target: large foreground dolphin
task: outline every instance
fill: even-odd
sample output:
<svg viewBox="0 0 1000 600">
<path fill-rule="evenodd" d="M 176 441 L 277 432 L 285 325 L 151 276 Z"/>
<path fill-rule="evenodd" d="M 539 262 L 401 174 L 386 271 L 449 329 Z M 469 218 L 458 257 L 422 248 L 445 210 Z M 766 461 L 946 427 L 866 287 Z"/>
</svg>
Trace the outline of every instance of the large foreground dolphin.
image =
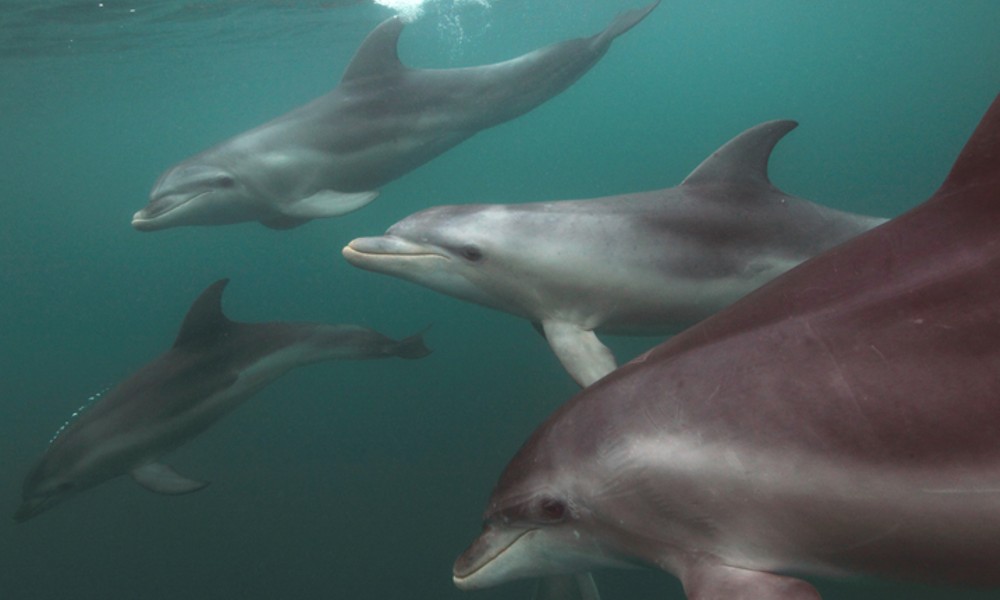
<svg viewBox="0 0 1000 600">
<path fill-rule="evenodd" d="M 166 494 L 181 494 L 198 490 L 208 484 L 185 478 L 158 461 L 165 454 L 193 438 L 263 387 L 296 366 L 324 360 L 397 357 L 418 359 L 429 353 L 419 334 L 397 342 L 362 326 L 309 323 L 240 323 L 229 320 L 221 311 L 221 297 L 228 280 L 220 280 L 205 290 L 190 308 L 172 348 L 125 380 L 57 434 L 45 454 L 25 478 L 22 504 L 13 517 L 18 521 L 29 519 L 83 490 L 128 472 L 138 483 L 153 491 Z"/>
<path fill-rule="evenodd" d="M 435 207 L 410 216 L 391 227 L 383 237 L 354 239 L 342 253 L 355 266 L 407 279 L 449 295 L 524 317 L 539 325 L 556 355 L 577 382 L 585 387 L 616 368 L 614 356 L 596 337 L 595 332 L 648 335 L 666 333 L 704 318 L 795 265 L 880 223 L 885 219 L 840 212 L 786 194 L 769 183 L 767 163 L 775 144 L 797 124 L 792 121 L 771 121 L 745 131 L 709 157 L 678 186 L 655 191 L 593 199 L 508 205 L 464 205 Z"/>
<path fill-rule="evenodd" d="M 364 40 L 335 89 L 310 103 L 180 163 L 163 174 L 153 188 L 148 205 L 134 215 L 132 225 L 143 232 L 185 225 L 221 225 L 254 220 L 276 229 L 292 228 L 315 218 L 332 217 L 360 208 L 376 197 L 378 188 L 419 166 L 480 131 L 522 115 L 566 89 L 600 60 L 616 37 L 631 29 L 655 7 L 655 3 L 622 14 L 598 35 L 558 43 L 501 63 L 476 67 L 439 70 L 405 68 L 397 56 L 397 41 L 405 23 L 397 16 L 382 23 Z"/>
<path fill-rule="evenodd" d="M 635 563 L 656 566 L 679 577 L 689 599 L 812 600 L 820 596 L 800 575 L 862 574 L 959 585 L 1000 586 L 1000 119 L 999 96 L 968 142 L 943 185 L 927 203 L 808 262 L 614 372 L 562 406 L 530 437 L 505 470 L 489 501 L 483 533 L 454 564 L 454 580 L 461 589 L 480 588 L 516 578 Z"/>
</svg>

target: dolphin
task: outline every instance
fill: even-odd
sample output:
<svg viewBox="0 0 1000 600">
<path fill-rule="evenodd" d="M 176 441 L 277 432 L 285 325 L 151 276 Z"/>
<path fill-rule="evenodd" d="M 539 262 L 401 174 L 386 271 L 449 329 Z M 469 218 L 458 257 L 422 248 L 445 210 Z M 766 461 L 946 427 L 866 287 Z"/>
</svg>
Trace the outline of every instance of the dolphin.
<svg viewBox="0 0 1000 600">
<path fill-rule="evenodd" d="M 135 214 L 131 224 L 140 232 L 188 225 L 222 225 L 256 220 L 273 229 L 290 229 L 313 219 L 340 215 L 364 206 L 376 197 L 378 188 L 425 163 L 478 132 L 520 116 L 565 90 L 599 61 L 615 39 L 641 21 L 658 2 L 620 14 L 601 34 L 554 44 L 504 62 L 468 68 L 429 70 L 407 68 L 398 59 L 397 42 L 405 23 L 397 16 L 384 21 L 366 38 L 347 67 L 338 87 L 318 99 L 190 158 L 166 171 L 153 186 L 148 205 Z"/>
<path fill-rule="evenodd" d="M 398 357 L 411 359 L 420 358 L 430 353 L 419 334 L 397 342 L 369 329 L 352 325 L 332 325 L 316 323 L 240 323 L 229 320 L 221 310 L 221 296 L 229 279 L 223 279 L 208 287 L 192 305 L 171 348 L 103 396 L 74 421 L 64 426 L 23 482 L 23 501 L 13 518 L 22 522 L 89 488 L 128 472 L 143 487 L 162 494 L 182 494 L 199 490 L 208 484 L 185 477 L 159 461 L 162 456 L 192 439 L 272 381 L 297 366 L 324 360 Z"/>
<path fill-rule="evenodd" d="M 878 218 L 836 211 L 784 193 L 769 182 L 766 164 L 776 143 L 797 124 L 792 120 L 765 122 L 738 135 L 701 163 L 679 186 L 648 192 L 589 199 L 507 205 L 487 204 L 434 207 L 414 214 L 391 226 L 384 236 L 355 239 L 342 251 L 345 258 L 357 267 L 400 277 L 449 295 L 524 317 L 536 324 L 567 371 L 582 386 L 587 386 L 616 368 L 615 358 L 594 333 L 655 335 L 669 333 L 708 316 L 795 265 L 886 221 Z"/>
<path fill-rule="evenodd" d="M 1000 242 L 1000 101 L 997 97 L 965 146 L 942 186 L 921 206 L 799 266 L 721 312 L 661 344 L 575 396 L 541 424 L 506 467 L 488 503 L 482 535 L 455 561 L 454 582 L 462 589 L 479 588 L 522 577 L 574 572 L 601 566 L 648 565 L 676 575 L 690 600 L 815 600 L 820 594 L 803 576 L 862 575 L 962 586 L 1000 587 Z"/>
</svg>

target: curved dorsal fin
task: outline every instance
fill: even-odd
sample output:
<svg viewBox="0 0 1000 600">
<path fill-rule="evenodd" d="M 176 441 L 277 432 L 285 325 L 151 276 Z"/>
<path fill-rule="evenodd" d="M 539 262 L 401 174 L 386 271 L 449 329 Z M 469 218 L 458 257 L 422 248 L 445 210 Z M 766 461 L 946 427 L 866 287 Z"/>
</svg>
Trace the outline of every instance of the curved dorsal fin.
<svg viewBox="0 0 1000 600">
<path fill-rule="evenodd" d="M 208 339 L 212 339 L 228 331 L 233 324 L 222 312 L 221 303 L 222 294 L 230 279 L 226 278 L 215 282 L 205 290 L 201 294 L 194 302 L 185 317 L 173 346 L 174 348 Z"/>
<path fill-rule="evenodd" d="M 398 39 L 404 26 L 403 20 L 397 16 L 386 20 L 379 25 L 365 38 L 347 67 L 342 78 L 342 83 L 375 75 L 383 75 L 391 72 L 405 69 L 398 57 Z"/>
<path fill-rule="evenodd" d="M 1000 178 L 1000 95 L 996 96 L 958 156 L 939 192 L 952 188 L 956 188 L 982 181 Z"/>
<path fill-rule="evenodd" d="M 781 138 L 797 126 L 797 122 L 790 120 L 776 120 L 763 123 L 745 131 L 729 141 L 707 158 L 683 181 L 681 185 L 692 185 L 723 182 L 752 184 L 770 187 L 767 168 L 769 159 L 774 147 Z"/>
</svg>

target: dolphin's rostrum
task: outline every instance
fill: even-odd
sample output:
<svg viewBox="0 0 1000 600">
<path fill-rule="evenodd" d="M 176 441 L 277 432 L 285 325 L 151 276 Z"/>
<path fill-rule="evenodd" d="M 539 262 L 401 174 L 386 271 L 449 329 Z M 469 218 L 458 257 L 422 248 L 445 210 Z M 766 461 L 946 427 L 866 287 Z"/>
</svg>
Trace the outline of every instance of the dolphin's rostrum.
<svg viewBox="0 0 1000 600">
<path fill-rule="evenodd" d="M 616 37 L 631 29 L 655 7 L 657 3 L 623 13 L 598 35 L 560 42 L 501 63 L 475 67 L 439 70 L 407 68 L 398 60 L 397 41 L 405 23 L 397 16 L 380 24 L 361 45 L 335 89 L 310 103 L 181 162 L 163 174 L 153 188 L 148 205 L 134 215 L 132 225 L 143 232 L 188 225 L 222 225 L 255 220 L 274 229 L 288 229 L 317 218 L 336 216 L 358 209 L 374 199 L 380 187 L 423 164 L 480 131 L 526 113 L 569 87 L 599 61 Z"/>
<path fill-rule="evenodd" d="M 593 199 L 534 203 L 439 206 L 416 213 L 391 226 L 384 236 L 354 239 L 342 252 L 354 266 L 407 279 L 449 295 L 511 313 L 538 324 L 556 355 L 577 382 L 586 387 L 615 368 L 615 358 L 596 336 L 596 332 L 649 335 L 669 333 L 708 316 L 791 267 L 886 220 L 838 211 L 786 194 L 771 184 L 766 170 L 773 146 L 797 124 L 791 120 L 765 122 L 740 134 L 703 161 L 678 187 Z"/>
<path fill-rule="evenodd" d="M 302 322 L 240 323 L 229 320 L 221 310 L 221 297 L 228 280 L 223 279 L 206 289 L 192 305 L 171 348 L 107 393 L 77 419 L 60 431 L 24 481 L 21 505 L 14 517 L 17 522 L 27 520 L 80 492 L 115 477 L 128 473 L 140 484 L 153 491 L 166 494 L 183 494 L 201 489 L 206 483 L 189 479 L 159 461 L 163 455 L 192 439 L 264 386 L 295 367 L 314 362 L 337 359 L 420 358 L 430 353 L 419 334 L 397 342 L 365 327 Z"/>
</svg>

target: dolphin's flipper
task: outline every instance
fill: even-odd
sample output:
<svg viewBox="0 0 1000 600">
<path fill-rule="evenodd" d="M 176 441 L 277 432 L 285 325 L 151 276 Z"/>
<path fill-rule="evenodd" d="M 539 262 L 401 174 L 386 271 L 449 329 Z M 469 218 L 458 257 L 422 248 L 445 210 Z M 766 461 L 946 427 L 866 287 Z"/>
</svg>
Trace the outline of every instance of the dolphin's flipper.
<svg viewBox="0 0 1000 600">
<path fill-rule="evenodd" d="M 617 366 L 614 356 L 607 347 L 602 344 L 593 331 L 581 329 L 578 325 L 564 321 L 544 320 L 541 325 L 551 348 L 565 368 L 579 385 L 586 387 L 614 370 Z"/>
<path fill-rule="evenodd" d="M 687 569 L 682 579 L 684 590 L 688 600 L 713 600 L 721 598 L 737 598 L 779 600 L 821 600 L 821 596 L 812 585 L 801 579 L 768 573 L 713 564 L 711 565 L 695 565 Z"/>
<path fill-rule="evenodd" d="M 313 219 L 338 216 L 359 209 L 374 200 L 378 195 L 378 191 L 368 191 L 356 193 L 344 193 L 331 190 L 324 190 L 310 196 L 284 205 L 280 208 L 282 215 L 297 219 Z"/>
<path fill-rule="evenodd" d="M 131 471 L 132 478 L 139 484 L 151 491 L 162 494 L 173 495 L 184 494 L 200 490 L 209 484 L 208 483 L 189 479 L 182 476 L 171 467 L 161 463 L 151 463 Z"/>
<path fill-rule="evenodd" d="M 600 600 L 599 593 L 591 573 L 587 572 L 572 575 L 550 576 L 539 579 L 531 600 Z"/>
</svg>

